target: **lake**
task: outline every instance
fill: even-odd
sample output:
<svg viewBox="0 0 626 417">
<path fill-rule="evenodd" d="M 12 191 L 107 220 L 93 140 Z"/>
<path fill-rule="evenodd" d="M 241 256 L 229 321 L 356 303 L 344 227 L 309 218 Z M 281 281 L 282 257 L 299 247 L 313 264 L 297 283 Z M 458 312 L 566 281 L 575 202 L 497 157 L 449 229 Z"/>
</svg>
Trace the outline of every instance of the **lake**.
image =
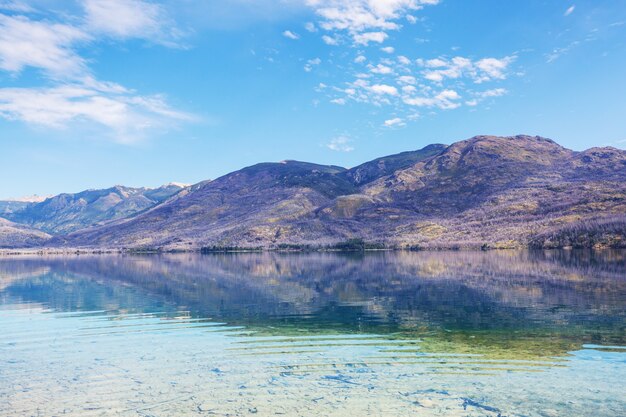
<svg viewBox="0 0 626 417">
<path fill-rule="evenodd" d="M 626 251 L 495 251 L 491 252 L 438 252 L 185 254 L 122 255 L 30 256 L 0 258 L 0 416 L 275 416 L 626 416 Z"/>
</svg>

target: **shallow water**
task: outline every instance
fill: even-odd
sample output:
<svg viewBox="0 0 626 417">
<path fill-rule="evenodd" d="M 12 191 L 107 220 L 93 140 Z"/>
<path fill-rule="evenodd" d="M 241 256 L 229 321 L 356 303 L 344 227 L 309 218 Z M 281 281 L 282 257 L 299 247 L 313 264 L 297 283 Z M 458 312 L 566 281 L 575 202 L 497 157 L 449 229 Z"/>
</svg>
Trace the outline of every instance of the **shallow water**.
<svg viewBox="0 0 626 417">
<path fill-rule="evenodd" d="M 37 257 L 0 258 L 0 416 L 194 416 L 198 415 L 377 416 L 626 416 L 626 252 L 552 252 L 475 252 L 338 254 L 265 254 Z"/>
</svg>

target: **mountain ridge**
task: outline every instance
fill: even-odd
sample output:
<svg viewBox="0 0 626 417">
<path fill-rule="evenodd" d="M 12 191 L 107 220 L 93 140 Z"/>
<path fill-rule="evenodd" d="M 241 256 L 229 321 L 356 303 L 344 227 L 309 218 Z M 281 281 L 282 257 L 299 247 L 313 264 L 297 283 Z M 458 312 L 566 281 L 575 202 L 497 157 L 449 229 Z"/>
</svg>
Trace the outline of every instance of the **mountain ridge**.
<svg viewBox="0 0 626 417">
<path fill-rule="evenodd" d="M 626 211 L 626 152 L 613 148 L 594 148 L 580 152 L 569 150 L 546 138 L 526 135 L 504 137 L 481 135 L 449 145 L 432 145 L 421 150 L 382 157 L 350 169 L 295 161 L 257 164 L 189 188 L 183 193 L 130 218 L 121 219 L 52 239 L 49 244 L 57 246 L 98 247 L 174 250 L 198 250 L 202 248 L 247 248 L 332 247 L 347 241 L 368 242 L 377 247 L 424 248 L 486 248 L 542 246 L 533 239 L 539 236 L 551 236 L 561 228 L 598 218 L 621 217 Z M 617 228 L 593 246 L 626 246 L 619 220 Z"/>
<path fill-rule="evenodd" d="M 100 223 L 106 222 L 114 219 L 132 216 L 164 201 L 182 190 L 182 186 L 171 184 L 155 188 L 136 188 L 117 185 L 104 189 L 90 189 L 75 193 L 64 193 L 47 198 L 43 201 L 30 203 L 0 202 L 0 216 L 8 220 L 53 234 L 68 233 Z"/>
</svg>

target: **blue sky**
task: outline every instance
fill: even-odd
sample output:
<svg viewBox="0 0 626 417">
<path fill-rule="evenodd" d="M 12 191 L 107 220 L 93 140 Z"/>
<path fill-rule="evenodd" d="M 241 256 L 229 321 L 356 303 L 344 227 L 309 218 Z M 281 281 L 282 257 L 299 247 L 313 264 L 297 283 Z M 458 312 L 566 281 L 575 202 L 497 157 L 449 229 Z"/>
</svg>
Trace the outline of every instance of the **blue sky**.
<svg viewBox="0 0 626 417">
<path fill-rule="evenodd" d="M 0 0 L 0 199 L 33 194 L 46 195 L 114 185 L 153 186 L 173 181 L 195 183 L 259 162 L 294 159 L 349 167 L 379 156 L 422 147 L 430 143 L 450 143 L 479 134 L 535 134 L 549 137 L 576 151 L 595 146 L 626 147 L 626 5 L 623 0 L 564 1 L 438 0 Z"/>
</svg>

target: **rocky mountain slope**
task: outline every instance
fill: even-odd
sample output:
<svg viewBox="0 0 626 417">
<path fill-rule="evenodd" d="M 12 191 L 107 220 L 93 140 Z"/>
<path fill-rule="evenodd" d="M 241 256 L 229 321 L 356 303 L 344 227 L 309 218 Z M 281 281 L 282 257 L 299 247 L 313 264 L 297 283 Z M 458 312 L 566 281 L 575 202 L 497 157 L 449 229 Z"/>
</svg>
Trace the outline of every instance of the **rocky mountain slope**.
<svg viewBox="0 0 626 417">
<path fill-rule="evenodd" d="M 421 150 L 382 158 L 351 169 L 292 161 L 258 164 L 193 187 L 169 200 L 131 218 L 119 220 L 53 239 L 51 244 L 68 246 L 185 249 L 208 247 L 323 247 L 351 240 L 377 246 L 436 248 L 548 246 L 626 246 L 626 152 L 612 148 L 595 148 L 582 152 L 571 151 L 548 139 L 521 135 L 513 137 L 478 136 L 449 146 L 432 145 Z M 576 241 L 572 231 L 593 229 L 592 220 L 612 223 L 599 238 Z"/>
<path fill-rule="evenodd" d="M 178 184 L 169 184 L 158 188 L 136 188 L 117 186 L 108 189 L 96 190 L 89 190 L 74 194 L 61 194 L 44 200 L 38 203 L 29 203 L 5 202 L 0 205 L 0 210 L 4 208 L 0 215 L 14 222 L 32 227 L 51 234 L 61 234 L 70 233 L 97 224 L 116 219 L 125 218 L 146 210 L 162 202 L 181 191 L 184 187 Z"/>
<path fill-rule="evenodd" d="M 31 228 L 27 226 L 14 223 L 0 217 L 0 248 L 25 248 L 43 245 L 51 236 L 41 231 Z"/>
</svg>

